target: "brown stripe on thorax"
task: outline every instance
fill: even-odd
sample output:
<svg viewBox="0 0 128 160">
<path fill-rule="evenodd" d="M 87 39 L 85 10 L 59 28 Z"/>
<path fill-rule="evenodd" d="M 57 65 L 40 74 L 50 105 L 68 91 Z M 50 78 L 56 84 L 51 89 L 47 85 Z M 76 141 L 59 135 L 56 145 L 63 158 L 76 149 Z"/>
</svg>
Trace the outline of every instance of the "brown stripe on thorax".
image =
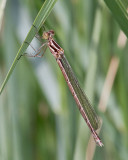
<svg viewBox="0 0 128 160">
<path fill-rule="evenodd" d="M 55 51 L 53 52 L 58 52 L 58 49 L 52 45 L 50 44 L 49 46 L 50 50 Z"/>
<path fill-rule="evenodd" d="M 48 40 L 48 45 L 51 52 L 54 56 L 56 59 L 61 59 L 61 57 L 64 53 L 64 50 L 56 43 L 52 37 L 49 37 Z"/>
<path fill-rule="evenodd" d="M 52 43 L 57 47 L 55 48 L 61 49 L 61 48 L 52 38 Z"/>
</svg>

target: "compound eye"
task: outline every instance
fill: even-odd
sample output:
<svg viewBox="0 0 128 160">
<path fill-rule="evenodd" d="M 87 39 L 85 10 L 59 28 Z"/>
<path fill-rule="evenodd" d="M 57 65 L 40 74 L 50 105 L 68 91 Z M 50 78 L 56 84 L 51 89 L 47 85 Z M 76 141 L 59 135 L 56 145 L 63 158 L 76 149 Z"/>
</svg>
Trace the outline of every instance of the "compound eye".
<svg viewBox="0 0 128 160">
<path fill-rule="evenodd" d="M 52 37 L 54 34 L 55 34 L 53 30 L 50 30 L 49 33 Z"/>
</svg>

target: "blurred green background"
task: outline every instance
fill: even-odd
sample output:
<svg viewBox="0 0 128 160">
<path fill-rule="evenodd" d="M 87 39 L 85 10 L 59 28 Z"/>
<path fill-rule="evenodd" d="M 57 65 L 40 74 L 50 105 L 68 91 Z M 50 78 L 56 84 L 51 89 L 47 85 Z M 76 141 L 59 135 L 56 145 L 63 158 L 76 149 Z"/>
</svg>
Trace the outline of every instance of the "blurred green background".
<svg viewBox="0 0 128 160">
<path fill-rule="evenodd" d="M 45 22 L 46 30 L 53 29 L 55 32 L 55 39 L 64 50 L 65 54 L 71 65 L 81 85 L 103 122 L 100 132 L 100 136 L 104 144 L 104 148 L 96 147 L 94 142 L 90 137 L 90 132 L 80 114 L 78 110 L 61 72 L 54 58 L 51 54 L 48 49 L 42 59 L 38 58 L 34 58 L 22 57 L 18 63 L 2 94 L 0 96 L 0 160 L 61 160 L 104 160 L 127 160 L 128 154 L 128 97 L 128 56 L 127 52 L 128 46 L 126 37 L 121 31 L 121 27 L 127 35 L 128 16 L 126 10 L 128 7 L 128 3 L 126 0 L 118 1 L 113 0 L 113 3 L 109 0 L 102 1 L 88 0 L 58 0 L 51 13 Z M 1 85 L 9 69 L 20 46 L 24 40 L 34 20 L 44 1 L 42 0 L 0 0 L 0 83 Z M 36 39 L 32 42 L 33 48 L 38 48 L 40 44 Z M 27 53 L 33 52 L 29 46 Z M 114 3 L 118 4 L 116 7 Z M 125 15 L 126 19 L 122 17 Z"/>
</svg>

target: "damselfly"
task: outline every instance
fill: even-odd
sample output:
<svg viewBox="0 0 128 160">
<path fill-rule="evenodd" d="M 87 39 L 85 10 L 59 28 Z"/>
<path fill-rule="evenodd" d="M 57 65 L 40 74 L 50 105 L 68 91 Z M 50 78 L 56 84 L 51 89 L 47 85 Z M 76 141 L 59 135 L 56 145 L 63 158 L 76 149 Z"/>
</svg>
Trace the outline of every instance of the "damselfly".
<svg viewBox="0 0 128 160">
<path fill-rule="evenodd" d="M 36 54 L 32 57 L 43 57 L 38 55 L 41 51 L 42 47 L 46 45 L 50 50 L 52 54 L 55 58 L 61 70 L 66 81 L 73 96 L 76 102 L 78 108 L 82 116 L 86 122 L 92 134 L 97 145 L 101 146 L 102 148 L 103 144 L 101 141 L 101 140 L 96 132 L 96 131 L 99 127 L 100 123 L 99 119 L 89 101 L 87 97 L 81 88 L 78 82 L 78 81 L 75 76 L 70 65 L 67 60 L 64 54 L 64 50 L 55 42 L 53 38 L 54 34 L 54 32 L 55 31 L 51 30 L 47 32 L 43 32 L 43 34 L 41 38 L 47 40 L 47 42 L 42 44 L 40 48 L 36 51 Z"/>
</svg>

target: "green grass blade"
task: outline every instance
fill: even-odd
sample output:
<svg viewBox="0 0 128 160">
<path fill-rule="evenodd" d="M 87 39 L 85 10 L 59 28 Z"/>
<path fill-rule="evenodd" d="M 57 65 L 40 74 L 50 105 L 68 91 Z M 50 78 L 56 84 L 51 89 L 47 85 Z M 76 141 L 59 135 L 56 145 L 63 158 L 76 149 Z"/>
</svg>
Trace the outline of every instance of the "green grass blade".
<svg viewBox="0 0 128 160">
<path fill-rule="evenodd" d="M 0 89 L 0 94 L 1 94 L 4 88 L 12 73 L 19 59 L 20 55 L 23 55 L 21 54 L 25 53 L 25 51 L 27 48 L 29 44 L 25 43 L 24 42 L 26 42 L 31 43 L 31 42 L 35 35 L 37 31 L 38 30 L 40 29 L 42 25 L 45 21 L 48 16 L 52 10 L 52 9 L 55 4 L 57 0 L 46 0 L 42 6 L 37 16 L 36 17 L 32 26 L 30 29 L 30 30 L 27 36 L 20 48 L 8 72 L 2 85 Z M 36 30 L 34 26 L 36 26 L 37 30 Z"/>
<path fill-rule="evenodd" d="M 123 31 L 126 35 L 128 38 L 128 15 L 127 11 L 128 3 L 126 0 L 104 0 L 107 5 L 116 19 L 120 26 Z"/>
</svg>

